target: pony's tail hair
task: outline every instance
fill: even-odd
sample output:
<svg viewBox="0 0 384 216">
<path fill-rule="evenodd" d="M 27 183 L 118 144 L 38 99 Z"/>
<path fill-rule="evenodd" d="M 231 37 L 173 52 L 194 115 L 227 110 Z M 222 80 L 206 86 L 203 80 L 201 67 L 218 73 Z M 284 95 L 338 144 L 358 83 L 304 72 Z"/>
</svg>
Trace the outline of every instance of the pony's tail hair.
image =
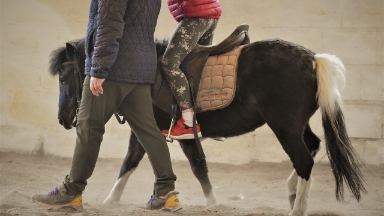
<svg viewBox="0 0 384 216">
<path fill-rule="evenodd" d="M 361 193 L 366 193 L 364 182 L 359 166 L 361 162 L 354 149 L 347 134 L 344 118 L 344 116 L 341 109 L 342 105 L 340 90 L 345 87 L 345 68 L 342 62 L 335 56 L 328 54 L 315 54 L 316 68 L 316 74 L 318 83 L 317 100 L 322 113 L 322 119 L 325 136 L 326 151 L 332 168 L 336 183 L 336 187 L 335 191 L 337 200 L 344 200 L 344 192 L 343 183 L 345 181 L 355 198 L 359 201 L 361 198 Z"/>
</svg>

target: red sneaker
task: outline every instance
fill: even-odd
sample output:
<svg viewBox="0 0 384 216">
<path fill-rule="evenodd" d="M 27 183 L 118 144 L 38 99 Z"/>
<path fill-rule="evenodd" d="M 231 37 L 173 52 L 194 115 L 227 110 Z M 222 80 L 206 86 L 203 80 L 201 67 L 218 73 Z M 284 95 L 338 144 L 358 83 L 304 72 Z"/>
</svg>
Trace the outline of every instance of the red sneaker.
<svg viewBox="0 0 384 216">
<path fill-rule="evenodd" d="M 192 139 L 196 138 L 194 136 L 193 127 L 190 127 L 184 124 L 185 120 L 182 118 L 180 118 L 177 122 L 175 126 L 171 129 L 170 136 L 172 138 L 176 140 L 185 139 Z M 198 137 L 202 137 L 200 130 L 200 127 L 197 123 L 196 127 L 198 135 Z M 162 130 L 162 132 L 164 136 L 168 136 L 168 134 L 169 130 Z"/>
</svg>

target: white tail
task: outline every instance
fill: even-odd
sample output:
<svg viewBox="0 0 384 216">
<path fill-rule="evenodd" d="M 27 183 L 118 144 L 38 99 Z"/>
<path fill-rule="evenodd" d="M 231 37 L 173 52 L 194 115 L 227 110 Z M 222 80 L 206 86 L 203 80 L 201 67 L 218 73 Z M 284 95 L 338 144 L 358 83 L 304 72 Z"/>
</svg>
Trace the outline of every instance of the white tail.
<svg viewBox="0 0 384 216">
<path fill-rule="evenodd" d="M 334 121 L 335 111 L 342 107 L 342 102 L 341 97 L 340 90 L 344 89 L 346 81 L 345 76 L 345 68 L 343 64 L 340 59 L 333 55 L 327 54 L 315 54 L 316 68 L 316 72 L 318 83 L 318 90 L 316 95 L 318 102 L 323 114 L 327 114 L 330 118 L 332 123 Z"/>
</svg>

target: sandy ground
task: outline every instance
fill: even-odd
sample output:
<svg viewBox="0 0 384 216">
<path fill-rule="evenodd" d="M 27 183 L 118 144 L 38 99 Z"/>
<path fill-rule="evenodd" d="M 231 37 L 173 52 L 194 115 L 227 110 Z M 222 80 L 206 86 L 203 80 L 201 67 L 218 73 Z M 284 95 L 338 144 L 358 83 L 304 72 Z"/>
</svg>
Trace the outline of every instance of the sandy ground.
<svg viewBox="0 0 384 216">
<path fill-rule="evenodd" d="M 187 162 L 174 161 L 174 170 L 178 177 L 176 186 L 183 209 L 172 214 L 179 215 L 246 215 L 250 216 L 271 215 L 289 215 L 290 209 L 286 195 L 285 181 L 292 170 L 290 163 L 261 163 L 255 162 L 243 165 L 233 165 L 213 163 L 209 163 L 210 176 L 219 204 L 215 206 L 205 206 L 205 199 L 200 185 L 193 175 Z M 32 202 L 30 197 L 35 193 L 46 193 L 60 183 L 69 170 L 71 160 L 67 158 L 62 158 L 50 156 L 40 156 L 8 152 L 0 152 L 0 164 L 1 168 L 0 185 L 0 215 L 72 215 L 69 213 L 53 212 Z M 83 195 L 84 209 L 82 213 L 76 213 L 75 215 L 163 215 L 170 214 L 145 210 L 144 206 L 152 192 L 153 180 L 153 174 L 148 159 L 145 157 L 128 182 L 120 204 L 108 206 L 102 204 L 116 180 L 122 159 L 99 159 L 93 175 L 88 181 L 88 185 Z M 373 216 L 384 215 L 384 167 L 368 166 L 363 170 L 367 184 L 368 194 L 364 196 L 360 203 L 354 200 L 347 189 L 345 195 L 346 201 L 341 203 L 336 201 L 334 193 L 334 183 L 329 164 L 316 164 L 313 173 L 314 183 L 312 187 L 308 210 L 310 216 L 330 215 L 335 216 L 345 215 L 352 216 Z"/>
</svg>

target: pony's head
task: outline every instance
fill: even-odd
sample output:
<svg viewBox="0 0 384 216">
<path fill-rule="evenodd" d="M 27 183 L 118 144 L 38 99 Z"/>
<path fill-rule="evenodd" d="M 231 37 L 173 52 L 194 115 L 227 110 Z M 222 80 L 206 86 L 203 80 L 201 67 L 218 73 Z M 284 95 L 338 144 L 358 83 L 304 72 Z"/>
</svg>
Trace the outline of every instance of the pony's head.
<svg viewBox="0 0 384 216">
<path fill-rule="evenodd" d="M 52 52 L 50 60 L 49 71 L 52 76 L 59 76 L 59 85 L 60 95 L 59 93 L 58 116 L 59 122 L 65 129 L 70 129 L 77 124 L 75 119 L 77 110 L 79 105 L 76 90 L 76 75 L 75 73 L 76 65 L 79 72 L 81 84 L 84 79 L 85 62 L 84 39 L 66 43 L 66 47 L 61 47 Z M 161 40 L 157 39 L 155 40 L 158 59 L 162 56 L 165 51 L 169 41 L 166 39 Z M 82 89 L 80 89 L 80 97 L 81 93 Z"/>
<path fill-rule="evenodd" d="M 50 60 L 49 71 L 52 76 L 59 76 L 59 92 L 58 116 L 59 122 L 63 127 L 67 129 L 71 129 L 77 123 L 74 120 L 76 116 L 76 113 L 78 106 L 76 90 L 76 85 L 80 85 L 76 81 L 75 73 L 75 69 L 79 70 L 78 76 L 80 77 L 81 85 L 84 78 L 84 63 L 85 59 L 84 48 L 84 41 L 83 39 L 72 42 L 66 43 L 66 47 L 61 47 L 57 49 L 51 53 Z M 80 97 L 82 89 L 80 89 Z"/>
</svg>

